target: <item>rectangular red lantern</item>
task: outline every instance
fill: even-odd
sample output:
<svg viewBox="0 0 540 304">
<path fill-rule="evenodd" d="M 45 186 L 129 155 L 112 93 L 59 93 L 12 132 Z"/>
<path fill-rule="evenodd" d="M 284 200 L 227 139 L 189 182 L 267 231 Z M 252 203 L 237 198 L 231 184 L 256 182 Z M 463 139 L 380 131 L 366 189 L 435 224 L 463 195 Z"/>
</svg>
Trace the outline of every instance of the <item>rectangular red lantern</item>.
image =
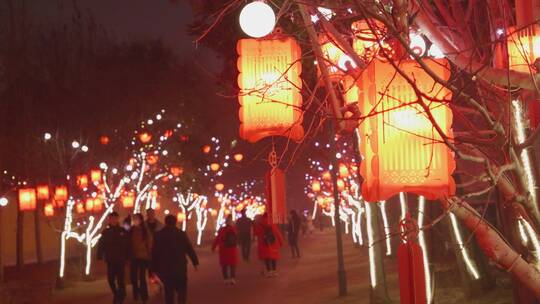
<svg viewBox="0 0 540 304">
<path fill-rule="evenodd" d="M 44 214 L 46 217 L 50 217 L 54 216 L 54 208 L 53 204 L 49 203 L 46 203 L 44 207 Z"/>
<path fill-rule="evenodd" d="M 85 207 L 86 211 L 94 211 L 94 199 L 92 198 L 87 198 L 85 202 Z"/>
<path fill-rule="evenodd" d="M 122 205 L 125 208 L 132 208 L 134 207 L 135 199 L 135 194 L 132 192 L 126 192 L 122 195 L 121 199 Z"/>
<path fill-rule="evenodd" d="M 86 175 L 80 175 L 78 176 L 77 177 L 77 182 L 78 186 L 82 189 L 86 189 L 88 186 L 88 176 Z"/>
<path fill-rule="evenodd" d="M 23 189 L 19 189 L 18 195 L 19 199 L 19 210 L 22 211 L 31 211 L 35 210 L 36 206 L 36 193 L 34 188 L 25 188 Z"/>
<path fill-rule="evenodd" d="M 269 217 L 269 222 L 276 224 L 282 224 L 286 223 L 287 214 L 286 207 L 286 194 L 285 173 L 281 170 L 276 168 L 267 172 L 266 176 L 267 198 L 267 205 L 266 210 Z"/>
<path fill-rule="evenodd" d="M 101 182 L 102 174 L 101 170 L 95 169 L 97 170 L 91 170 L 90 174 L 91 178 L 91 181 L 94 183 L 99 183 Z"/>
<path fill-rule="evenodd" d="M 238 84 L 240 89 L 239 96 L 240 108 L 239 112 L 240 126 L 240 136 L 250 142 L 255 142 L 267 136 L 285 136 L 299 142 L 303 137 L 302 119 L 303 115 L 301 108 L 302 104 L 302 97 L 300 91 L 302 86 L 301 75 L 301 49 L 294 38 L 287 36 L 281 36 L 277 38 L 265 39 L 240 39 L 237 44 L 238 59 L 237 66 L 239 71 Z"/>
<path fill-rule="evenodd" d="M 426 112 L 417 104 L 413 104 L 418 98 L 410 84 L 396 72 L 391 64 L 375 60 L 367 67 L 358 83 L 359 87 L 359 105 L 361 113 L 366 116 L 370 113 L 380 113 L 368 117 L 359 124 L 361 154 L 364 158 L 361 164 L 361 173 L 364 178 L 362 193 L 365 200 L 371 202 L 385 200 L 401 192 L 410 192 L 425 196 L 428 199 L 436 199 L 453 195 L 455 191 L 455 183 L 451 175 L 456 167 L 451 150 L 442 141 L 441 137 L 427 117 Z M 424 100 L 435 120 L 446 136 L 452 138 L 452 113 L 448 103 L 451 98 L 451 92 L 437 83 L 413 60 L 403 60 L 398 67 L 411 78 L 422 93 L 428 96 L 429 100 Z M 425 60 L 426 64 L 442 79 L 449 79 L 450 72 L 445 60 Z"/>
<path fill-rule="evenodd" d="M 48 200 L 49 198 L 49 189 L 48 185 L 40 185 L 36 187 L 37 200 Z"/>
<path fill-rule="evenodd" d="M 533 66 L 535 59 L 540 56 L 540 27 L 535 25 L 521 29 L 521 30 L 515 32 L 515 28 L 511 27 L 508 29 L 508 33 L 512 33 L 507 40 L 507 47 L 509 64 L 509 68 L 512 70 L 529 74 L 533 74 L 536 73 Z"/>
<path fill-rule="evenodd" d="M 68 191 L 66 186 L 57 186 L 55 189 L 54 199 L 57 207 L 63 207 L 68 198 Z"/>
</svg>

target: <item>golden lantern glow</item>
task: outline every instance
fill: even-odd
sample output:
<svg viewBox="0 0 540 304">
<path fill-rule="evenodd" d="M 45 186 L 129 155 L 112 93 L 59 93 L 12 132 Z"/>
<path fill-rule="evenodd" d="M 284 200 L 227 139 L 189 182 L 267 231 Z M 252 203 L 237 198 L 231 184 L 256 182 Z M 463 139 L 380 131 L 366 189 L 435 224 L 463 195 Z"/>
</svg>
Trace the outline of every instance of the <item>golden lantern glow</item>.
<svg viewBox="0 0 540 304">
<path fill-rule="evenodd" d="M 217 163 L 213 163 L 210 165 L 210 169 L 213 171 L 218 171 L 220 169 L 220 165 Z"/>
<path fill-rule="evenodd" d="M 206 154 L 210 153 L 211 149 L 211 146 L 209 145 L 205 145 L 202 147 L 202 151 L 205 155 Z"/>
<path fill-rule="evenodd" d="M 97 169 L 93 170 L 92 169 L 90 173 L 91 181 L 96 184 L 101 182 L 102 176 L 102 174 L 101 170 Z"/>
<path fill-rule="evenodd" d="M 185 221 L 186 219 L 186 214 L 182 212 L 178 212 L 180 213 L 177 213 L 177 221 L 181 223 Z"/>
<path fill-rule="evenodd" d="M 332 177 L 330 172 L 326 171 L 324 173 L 323 171 L 322 178 L 322 179 L 326 181 L 330 181 Z"/>
<path fill-rule="evenodd" d="M 168 138 L 172 136 L 173 135 L 173 131 L 171 130 L 166 130 L 164 134 L 165 137 Z"/>
<path fill-rule="evenodd" d="M 540 57 L 540 26 L 532 25 L 516 32 L 514 28 L 509 28 L 507 32 L 512 33 L 507 40 L 507 45 L 509 65 L 510 69 L 515 71 L 527 73 L 528 74 L 535 73 L 534 68 L 531 67 L 536 59 L 536 58 Z"/>
<path fill-rule="evenodd" d="M 49 190 L 49 186 L 47 185 L 39 185 L 36 187 L 36 191 L 37 199 L 40 200 L 48 200 L 50 196 Z"/>
<path fill-rule="evenodd" d="M 36 206 L 36 192 L 34 188 L 22 188 L 24 189 L 19 189 L 18 193 L 19 201 L 19 210 L 22 211 L 31 211 L 35 210 Z"/>
<path fill-rule="evenodd" d="M 44 205 L 44 209 L 43 209 L 45 217 L 50 217 L 54 216 L 54 207 L 52 203 L 48 203 Z"/>
<path fill-rule="evenodd" d="M 132 208 L 134 207 L 135 199 L 135 193 L 131 191 L 127 192 L 124 192 L 124 193 L 121 198 L 122 206 L 125 208 Z"/>
<path fill-rule="evenodd" d="M 240 108 L 239 112 L 240 126 L 240 136 L 250 142 L 255 142 L 267 136 L 285 136 L 299 142 L 303 137 L 304 131 L 302 127 L 302 97 L 300 93 L 302 82 L 300 78 L 301 70 L 301 49 L 294 38 L 285 36 L 274 39 L 240 39 L 237 44 L 238 59 L 237 66 L 239 71 L 238 84 L 240 89 L 239 98 Z"/>
<path fill-rule="evenodd" d="M 96 197 L 93 201 L 93 211 L 95 212 L 99 212 L 103 210 L 103 204 L 104 206 L 103 199 L 99 197 Z"/>
<path fill-rule="evenodd" d="M 386 36 L 386 28 L 384 24 L 375 19 L 365 19 L 354 22 L 351 27 L 354 34 L 353 47 L 356 53 L 367 62 L 369 62 L 378 55 L 380 46 L 387 44 L 383 40 Z"/>
<path fill-rule="evenodd" d="M 88 176 L 86 175 L 80 175 L 78 176 L 77 177 L 77 182 L 78 186 L 82 189 L 86 189 L 88 186 Z"/>
<path fill-rule="evenodd" d="M 349 170 L 345 164 L 340 164 L 339 167 L 339 173 L 340 177 L 345 178 L 349 176 Z"/>
<path fill-rule="evenodd" d="M 55 189 L 54 199 L 57 207 L 62 207 L 64 206 L 64 202 L 66 202 L 68 198 L 68 191 L 66 186 L 57 186 Z"/>
<path fill-rule="evenodd" d="M 242 161 L 244 156 L 243 155 L 243 154 L 238 153 L 234 155 L 234 157 L 235 161 L 240 162 Z"/>
<path fill-rule="evenodd" d="M 222 191 L 224 189 L 224 185 L 223 183 L 219 183 L 215 185 L 215 189 L 218 191 Z"/>
<path fill-rule="evenodd" d="M 108 145 L 110 141 L 110 138 L 108 136 L 104 135 L 103 135 L 101 136 L 100 137 L 100 141 L 101 145 Z"/>
<path fill-rule="evenodd" d="M 170 169 L 171 174 L 175 177 L 177 177 L 183 174 L 184 170 L 182 167 L 176 166 L 172 166 Z"/>
<path fill-rule="evenodd" d="M 244 205 L 243 203 L 239 203 L 235 208 L 236 212 L 240 212 L 244 209 Z"/>
<path fill-rule="evenodd" d="M 153 165 L 157 163 L 159 159 L 160 158 L 156 155 L 152 154 L 153 155 L 148 155 L 146 158 L 146 160 L 149 165 Z"/>
<path fill-rule="evenodd" d="M 85 209 L 83 203 L 79 202 L 76 205 L 76 213 L 81 214 L 85 212 Z"/>
<path fill-rule="evenodd" d="M 145 144 L 151 141 L 152 137 L 152 135 L 151 134 L 147 132 L 144 132 L 139 135 L 139 139 L 141 142 L 141 143 Z"/>
<path fill-rule="evenodd" d="M 325 59 L 326 61 L 325 63 L 328 69 L 329 76 L 337 80 L 341 78 L 347 70 L 349 64 L 355 68 L 355 62 L 347 55 L 344 52 L 341 48 L 339 48 L 332 37 L 322 33 L 319 37 L 319 43 Z M 320 75 L 320 69 L 319 72 Z"/>
<path fill-rule="evenodd" d="M 316 193 L 321 191 L 321 183 L 318 181 L 313 181 L 311 185 L 311 187 L 312 191 Z"/>
<path fill-rule="evenodd" d="M 321 206 L 323 206 L 324 202 L 324 198 L 320 196 L 318 196 L 316 200 L 318 205 Z"/>
<path fill-rule="evenodd" d="M 337 182 L 337 186 L 339 191 L 343 191 L 345 188 L 345 183 L 342 179 L 338 179 Z"/>
<path fill-rule="evenodd" d="M 92 198 L 87 198 L 85 202 L 85 208 L 86 210 L 91 212 L 92 210 L 93 212 L 94 206 L 94 199 Z"/>
<path fill-rule="evenodd" d="M 210 211 L 210 213 L 212 217 L 216 217 L 218 213 L 217 210 L 213 209 Z"/>
<path fill-rule="evenodd" d="M 365 200 L 371 202 L 385 200 L 401 192 L 410 192 L 425 196 L 428 199 L 436 199 L 453 195 L 455 191 L 455 184 L 451 175 L 456 167 L 452 153 L 445 144 L 441 142 L 441 137 L 428 118 L 423 108 L 416 104 L 410 104 L 418 100 L 418 96 L 406 80 L 396 72 L 391 64 L 375 60 L 368 67 L 358 82 L 361 86 L 360 107 L 361 113 L 382 113 L 368 118 L 359 126 L 361 154 L 364 158 L 361 164 L 361 173 L 364 179 L 362 186 L 362 194 Z M 415 79 L 417 88 L 431 100 L 424 100 L 429 107 L 431 114 L 446 136 L 452 138 L 452 111 L 445 100 L 451 100 L 451 92 L 435 82 L 414 60 L 404 60 L 399 63 L 400 69 Z M 423 60 L 441 79 L 449 79 L 450 73 L 446 61 L 442 60 Z"/>
</svg>

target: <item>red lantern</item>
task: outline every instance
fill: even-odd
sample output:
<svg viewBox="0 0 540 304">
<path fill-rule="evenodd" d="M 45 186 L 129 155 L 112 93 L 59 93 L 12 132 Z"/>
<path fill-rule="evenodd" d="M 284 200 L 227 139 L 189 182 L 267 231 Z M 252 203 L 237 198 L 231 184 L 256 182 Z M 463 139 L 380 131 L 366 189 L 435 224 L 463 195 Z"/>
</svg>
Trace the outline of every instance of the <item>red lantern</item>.
<svg viewBox="0 0 540 304">
<path fill-rule="evenodd" d="M 101 182 L 102 174 L 101 170 L 97 169 L 93 170 L 91 170 L 90 175 L 91 177 L 91 181 L 96 184 Z"/>
<path fill-rule="evenodd" d="M 34 188 L 26 188 L 22 189 L 19 189 L 19 194 L 18 192 L 19 200 L 19 210 L 22 211 L 31 211 L 35 210 L 36 206 L 36 193 Z"/>
<path fill-rule="evenodd" d="M 95 212 L 99 212 L 103 210 L 103 204 L 104 206 L 103 199 L 99 197 L 98 197 L 93 200 L 93 211 Z"/>
<path fill-rule="evenodd" d="M 49 203 L 46 203 L 44 207 L 44 214 L 46 217 L 50 217 L 54 216 L 54 208 L 53 204 Z"/>
<path fill-rule="evenodd" d="M 266 174 L 267 196 L 267 208 L 269 216 L 269 222 L 277 224 L 282 224 L 286 222 L 287 213 L 286 206 L 286 196 L 285 175 L 283 171 L 276 168 L 271 170 Z"/>
<path fill-rule="evenodd" d="M 321 185 L 319 181 L 313 181 L 311 186 L 312 190 L 312 191 L 316 193 L 321 191 Z"/>
<path fill-rule="evenodd" d="M 213 171 L 218 171 L 220 169 L 220 165 L 217 163 L 213 163 L 210 165 L 210 169 Z"/>
<path fill-rule="evenodd" d="M 218 191 L 222 191 L 224 189 L 224 185 L 223 183 L 219 183 L 215 185 L 215 189 Z"/>
<path fill-rule="evenodd" d="M 90 212 L 93 211 L 94 207 L 94 199 L 92 198 L 87 198 L 85 204 L 85 209 Z"/>
<path fill-rule="evenodd" d="M 455 184 L 451 175 L 455 168 L 455 163 L 452 153 L 442 141 L 441 137 L 432 124 L 423 108 L 413 103 L 419 98 L 406 79 L 397 73 L 391 64 L 374 60 L 363 73 L 361 79 L 357 82 L 361 87 L 359 99 L 361 113 L 382 113 L 368 117 L 359 127 L 361 155 L 366 159 L 361 164 L 361 173 L 364 178 L 362 186 L 362 194 L 365 200 L 371 202 L 385 200 L 400 192 L 410 192 L 425 196 L 428 199 L 436 199 L 453 195 L 455 191 Z M 427 103 L 431 114 L 446 136 L 452 138 L 452 112 L 447 102 L 439 101 L 451 99 L 451 92 L 435 82 L 431 77 L 412 60 L 400 61 L 400 69 L 414 79 L 418 89 L 430 99 Z M 445 60 L 424 60 L 430 69 L 443 79 L 449 79 L 450 73 Z"/>
<path fill-rule="evenodd" d="M 68 191 L 66 186 L 58 186 L 55 188 L 55 192 L 54 199 L 57 207 L 63 207 L 68 198 Z"/>
<path fill-rule="evenodd" d="M 174 166 L 170 168 L 170 171 L 173 176 L 176 177 L 177 177 L 184 173 L 182 172 L 184 171 L 182 167 Z"/>
<path fill-rule="evenodd" d="M 49 186 L 47 185 L 38 185 L 36 188 L 37 199 L 40 200 L 48 200 L 49 198 Z"/>
<path fill-rule="evenodd" d="M 101 145 L 108 145 L 110 141 L 110 138 L 108 136 L 104 135 L 103 135 L 101 136 L 100 137 L 100 141 Z"/>
<path fill-rule="evenodd" d="M 78 176 L 77 177 L 77 182 L 78 186 L 82 189 L 86 189 L 88 186 L 88 179 L 87 175 L 80 175 Z"/>
<path fill-rule="evenodd" d="M 177 221 L 181 223 L 185 221 L 186 219 L 186 214 L 182 212 L 178 212 L 180 213 L 177 213 Z"/>
<path fill-rule="evenodd" d="M 153 165 L 156 164 L 159 158 L 157 155 L 148 155 L 146 158 L 147 162 L 149 165 Z"/>
<path fill-rule="evenodd" d="M 83 203 L 79 202 L 78 202 L 75 207 L 76 207 L 76 212 L 77 214 L 81 214 L 85 213 L 85 211 Z"/>
<path fill-rule="evenodd" d="M 206 154 L 210 153 L 211 149 L 211 146 L 210 145 L 206 145 L 202 147 L 202 152 Z"/>
<path fill-rule="evenodd" d="M 144 132 L 139 135 L 139 139 L 141 142 L 141 143 L 145 144 L 151 141 L 152 137 L 152 135 L 147 132 Z"/>
<path fill-rule="evenodd" d="M 164 134 L 165 137 L 168 138 L 172 136 L 173 132 L 172 130 L 166 130 Z"/>
<path fill-rule="evenodd" d="M 134 206 L 135 200 L 135 196 L 134 192 L 125 192 L 122 196 L 121 200 L 122 202 L 122 206 L 125 208 L 133 208 Z"/>
<path fill-rule="evenodd" d="M 293 37 L 283 36 L 276 39 L 240 39 L 237 44 L 237 51 L 239 56 L 237 64 L 239 70 L 238 83 L 240 90 L 239 97 L 240 109 L 239 114 L 240 124 L 240 136 L 251 142 L 255 142 L 267 136 L 285 136 L 299 142 L 303 137 L 304 133 L 302 126 L 302 97 L 300 93 L 302 82 L 300 77 L 301 71 L 301 49 Z"/>
<path fill-rule="evenodd" d="M 234 155 L 234 157 L 235 161 L 240 162 L 243 160 L 243 154 L 238 153 Z"/>
<path fill-rule="evenodd" d="M 345 178 L 349 176 L 349 170 L 345 164 L 340 164 L 339 167 L 339 173 L 340 177 Z"/>
</svg>

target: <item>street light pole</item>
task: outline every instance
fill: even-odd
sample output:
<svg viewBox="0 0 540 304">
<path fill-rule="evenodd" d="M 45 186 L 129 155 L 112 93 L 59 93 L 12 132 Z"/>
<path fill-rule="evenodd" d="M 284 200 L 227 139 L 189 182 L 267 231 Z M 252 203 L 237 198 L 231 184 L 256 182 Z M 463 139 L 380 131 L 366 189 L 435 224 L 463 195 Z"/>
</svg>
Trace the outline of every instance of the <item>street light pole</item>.
<svg viewBox="0 0 540 304">
<path fill-rule="evenodd" d="M 347 296 L 347 283 L 344 263 L 342 238 L 340 218 L 340 197 L 337 185 L 337 168 L 334 121 L 339 130 L 344 123 L 343 116 L 341 112 L 341 104 L 337 96 L 332 82 L 330 79 L 327 65 L 320 45 L 319 44 L 317 34 L 309 15 L 304 2 L 297 2 L 297 4 L 309 36 L 312 47 L 327 90 L 333 115 L 333 119 L 330 119 L 330 126 L 329 130 L 330 134 L 331 155 L 332 167 L 333 191 L 335 211 L 334 216 L 337 248 L 338 266 L 338 274 L 339 296 Z"/>
</svg>

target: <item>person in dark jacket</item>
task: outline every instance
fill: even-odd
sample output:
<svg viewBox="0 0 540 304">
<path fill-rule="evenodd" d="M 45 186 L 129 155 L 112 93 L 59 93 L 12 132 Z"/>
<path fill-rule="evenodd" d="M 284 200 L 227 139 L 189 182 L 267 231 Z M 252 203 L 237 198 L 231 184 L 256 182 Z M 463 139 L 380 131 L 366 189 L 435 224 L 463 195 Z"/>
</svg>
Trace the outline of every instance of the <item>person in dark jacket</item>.
<svg viewBox="0 0 540 304">
<path fill-rule="evenodd" d="M 128 242 L 128 234 L 126 230 L 119 225 L 119 216 L 117 212 L 112 212 L 108 217 L 108 226 L 103 232 L 98 244 L 97 255 L 98 260 L 105 260 L 107 267 L 107 280 L 113 294 L 113 304 L 123 303 L 126 294 L 125 289 L 125 266 L 128 259 L 128 253 L 129 249 Z"/>
<path fill-rule="evenodd" d="M 300 258 L 300 255 L 298 243 L 299 234 L 301 227 L 301 219 L 295 210 L 292 210 L 289 216 L 287 229 L 288 235 L 288 240 L 290 248 L 291 248 L 292 258 Z"/>
<path fill-rule="evenodd" d="M 165 227 L 156 233 L 154 241 L 154 245 L 152 253 L 152 258 L 153 270 L 163 283 L 164 287 L 166 304 L 173 304 L 175 296 L 178 293 L 178 303 L 185 304 L 187 296 L 187 255 L 197 271 L 199 262 L 198 258 L 186 233 L 180 230 L 176 226 L 177 218 L 172 215 L 167 215 L 165 219 Z"/>
<path fill-rule="evenodd" d="M 156 232 L 162 229 L 163 228 L 163 224 L 155 217 L 155 210 L 149 207 L 146 211 L 146 218 L 147 216 L 146 225 L 147 227 L 152 234 L 154 236 Z"/>
<path fill-rule="evenodd" d="M 130 265 L 130 275 L 133 292 L 134 301 L 142 300 L 142 304 L 148 302 L 148 290 L 146 278 L 147 274 L 147 270 L 149 266 L 152 252 L 153 240 L 153 236 L 147 228 L 142 214 L 138 213 L 132 216 L 132 224 L 130 232 L 129 230 L 131 260 Z"/>
<path fill-rule="evenodd" d="M 242 255 L 244 262 L 249 260 L 252 242 L 252 233 L 253 221 L 246 215 L 246 211 L 247 210 L 243 209 L 241 218 L 238 219 L 236 223 L 236 228 L 238 232 L 239 244 L 241 248 Z"/>
</svg>

